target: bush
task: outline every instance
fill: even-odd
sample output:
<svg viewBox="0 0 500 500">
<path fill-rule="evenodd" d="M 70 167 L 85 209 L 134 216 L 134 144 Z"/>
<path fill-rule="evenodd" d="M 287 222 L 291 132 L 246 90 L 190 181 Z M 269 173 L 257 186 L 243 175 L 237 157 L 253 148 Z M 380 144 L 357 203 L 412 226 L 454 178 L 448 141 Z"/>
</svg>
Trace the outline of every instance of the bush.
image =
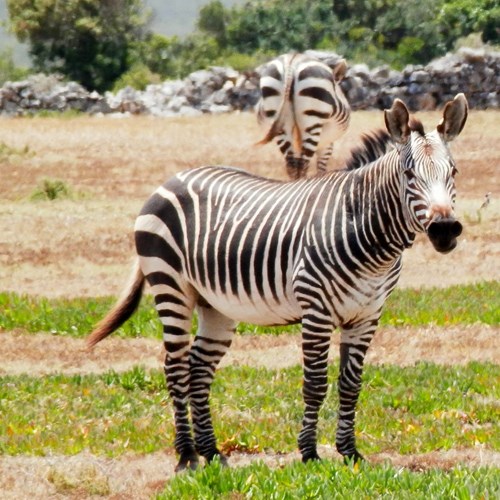
<svg viewBox="0 0 500 500">
<path fill-rule="evenodd" d="M 116 92 L 121 89 L 128 86 L 138 90 L 143 90 L 150 84 L 159 84 L 162 80 L 159 74 L 154 73 L 143 63 L 136 63 L 116 81 L 112 89 L 112 92 Z"/>
<path fill-rule="evenodd" d="M 0 52 L 0 86 L 9 81 L 16 81 L 21 80 L 27 77 L 30 73 L 29 69 L 16 66 L 13 59 L 12 49 L 6 49 Z"/>
<path fill-rule="evenodd" d="M 42 180 L 42 183 L 37 188 L 31 196 L 31 200 L 47 200 L 52 201 L 58 199 L 63 199 L 72 197 L 71 191 L 64 181 L 59 180 L 55 179 L 46 179 L 48 178 Z"/>
</svg>

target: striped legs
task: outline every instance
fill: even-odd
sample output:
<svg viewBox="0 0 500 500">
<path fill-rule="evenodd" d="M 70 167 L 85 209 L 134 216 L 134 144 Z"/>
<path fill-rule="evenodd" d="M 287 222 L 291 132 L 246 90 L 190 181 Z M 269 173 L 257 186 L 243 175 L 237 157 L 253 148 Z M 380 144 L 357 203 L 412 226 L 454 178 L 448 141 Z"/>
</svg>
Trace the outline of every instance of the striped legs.
<svg viewBox="0 0 500 500">
<path fill-rule="evenodd" d="M 189 468 L 194 470 L 198 465 L 198 459 L 192 435 L 188 409 L 190 372 L 189 359 L 190 333 L 194 300 L 189 300 L 187 296 L 182 293 L 177 285 L 171 286 L 161 285 L 161 293 L 155 293 L 155 288 L 160 288 L 152 286 L 155 294 L 156 308 L 162 322 L 164 332 L 163 336 L 166 355 L 164 368 L 167 387 L 174 409 L 175 431 L 175 448 L 180 457 L 177 467 L 176 472 Z"/>
<path fill-rule="evenodd" d="M 303 395 L 305 406 L 304 416 L 298 442 L 303 461 L 316 460 L 320 458 L 317 452 L 317 426 L 319 410 L 327 393 L 328 385 L 327 375 L 328 357 L 332 327 L 330 321 L 324 316 L 304 315 L 302 341 L 304 369 Z M 341 329 L 340 364 L 340 370 L 338 382 L 339 400 L 339 415 L 336 439 L 337 451 L 347 459 L 358 461 L 363 459 L 362 455 L 356 450 L 355 441 L 354 426 L 356 405 L 361 388 L 361 381 L 364 359 L 377 325 L 377 320 L 368 320 L 357 326 L 350 325 Z"/>
<path fill-rule="evenodd" d="M 219 456 L 222 463 L 226 463 L 225 459 L 217 448 L 209 407 L 209 395 L 210 387 L 214 377 L 216 368 L 221 359 L 230 347 L 235 327 L 234 321 L 227 318 L 214 309 L 207 307 L 197 306 L 199 323 L 197 335 L 189 354 L 190 380 L 190 401 L 196 447 L 196 451 L 208 461 L 212 460 L 215 456 Z"/>
<path fill-rule="evenodd" d="M 290 150 L 286 157 L 286 169 L 288 176 L 291 180 L 296 180 L 301 178 L 306 177 L 309 166 L 309 160 L 302 158 L 298 158 L 293 156 L 293 152 Z"/>
<path fill-rule="evenodd" d="M 327 364 L 332 328 L 331 322 L 324 322 L 317 317 L 308 315 L 303 317 L 302 344 L 304 369 L 303 390 L 303 396 L 305 407 L 301 430 L 298 441 L 299 449 L 302 455 L 302 461 L 316 460 L 320 458 L 317 452 L 317 430 L 318 414 L 327 392 L 328 387 L 327 374 Z"/>
<path fill-rule="evenodd" d="M 306 157 L 302 153 L 300 157 L 295 156 L 290 135 L 283 132 L 277 136 L 277 143 L 281 152 L 285 158 L 286 169 L 288 176 L 292 181 L 306 176 L 311 157 Z"/>
<path fill-rule="evenodd" d="M 364 323 L 356 328 L 352 326 L 341 328 L 340 363 L 340 369 L 338 381 L 339 403 L 339 413 L 336 440 L 336 446 L 339 453 L 346 459 L 351 459 L 357 462 L 363 459 L 362 455 L 357 451 L 355 443 L 355 414 L 357 402 L 361 388 L 361 381 L 364 359 L 377 325 L 376 321 Z"/>
<path fill-rule="evenodd" d="M 175 429 L 175 448 L 180 457 L 176 472 L 189 468 L 196 469 L 199 461 L 198 454 L 202 455 L 208 462 L 216 456 L 221 456 L 221 462 L 226 463 L 217 448 L 209 408 L 209 393 L 217 365 L 230 346 L 234 332 L 235 323 L 209 307 L 198 305 L 199 325 L 196 338 L 190 350 L 190 336 L 192 308 L 184 304 L 180 296 L 176 297 L 173 293 L 163 293 L 155 296 L 157 310 L 164 326 L 164 342 L 166 350 L 165 371 L 167 386 L 174 407 Z M 194 434 L 194 439 L 190 429 L 188 401 L 190 405 Z"/>
</svg>

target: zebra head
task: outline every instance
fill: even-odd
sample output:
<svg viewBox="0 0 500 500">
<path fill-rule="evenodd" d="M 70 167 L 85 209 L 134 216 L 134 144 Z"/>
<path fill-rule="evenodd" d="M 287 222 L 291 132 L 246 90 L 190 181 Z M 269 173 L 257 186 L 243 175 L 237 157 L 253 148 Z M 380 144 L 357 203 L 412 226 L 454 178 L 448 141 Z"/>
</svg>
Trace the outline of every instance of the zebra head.
<svg viewBox="0 0 500 500">
<path fill-rule="evenodd" d="M 461 93 L 445 105 L 442 118 L 435 130 L 426 134 L 420 121 L 410 118 L 408 110 L 402 101 L 396 99 L 390 110 L 385 110 L 385 119 L 386 125 L 399 153 L 400 165 L 403 170 L 402 181 L 402 193 L 407 219 L 412 229 L 418 232 L 426 232 L 435 249 L 444 254 L 454 249 L 457 244 L 457 237 L 462 233 L 462 225 L 455 217 L 454 211 L 455 193 L 455 177 L 457 170 L 447 144 L 460 134 L 467 119 L 468 107 L 466 97 Z"/>
</svg>

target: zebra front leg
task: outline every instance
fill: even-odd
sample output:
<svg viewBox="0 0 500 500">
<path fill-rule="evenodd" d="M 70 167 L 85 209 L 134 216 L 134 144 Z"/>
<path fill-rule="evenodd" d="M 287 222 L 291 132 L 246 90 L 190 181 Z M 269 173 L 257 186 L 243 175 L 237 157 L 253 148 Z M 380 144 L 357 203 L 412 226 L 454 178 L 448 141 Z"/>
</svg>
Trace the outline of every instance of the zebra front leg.
<svg viewBox="0 0 500 500">
<path fill-rule="evenodd" d="M 339 453 L 344 456 L 344 460 L 352 460 L 356 462 L 363 460 L 363 456 L 357 451 L 355 440 L 355 415 L 357 402 L 361 388 L 364 359 L 375 330 L 376 326 L 369 321 L 369 328 L 365 322 L 362 328 L 341 328 L 340 361 L 340 369 L 338 381 L 339 404 L 338 423 L 336 438 L 336 446 Z"/>
<path fill-rule="evenodd" d="M 230 347 L 235 328 L 235 322 L 208 306 L 197 306 L 199 322 L 198 331 L 189 355 L 190 369 L 190 403 L 196 447 L 197 452 L 209 462 L 218 456 L 222 464 L 226 465 L 227 461 L 216 446 L 216 440 L 210 413 L 209 400 L 210 387 L 214 377 L 217 365 Z"/>
<path fill-rule="evenodd" d="M 327 392 L 328 386 L 327 375 L 328 355 L 331 337 L 332 327 L 324 324 L 323 319 L 316 321 L 312 318 L 303 318 L 302 345 L 304 370 L 303 379 L 303 396 L 305 407 L 301 431 L 299 435 L 298 443 L 303 462 L 320 459 L 317 450 L 317 430 L 318 414 Z"/>
</svg>

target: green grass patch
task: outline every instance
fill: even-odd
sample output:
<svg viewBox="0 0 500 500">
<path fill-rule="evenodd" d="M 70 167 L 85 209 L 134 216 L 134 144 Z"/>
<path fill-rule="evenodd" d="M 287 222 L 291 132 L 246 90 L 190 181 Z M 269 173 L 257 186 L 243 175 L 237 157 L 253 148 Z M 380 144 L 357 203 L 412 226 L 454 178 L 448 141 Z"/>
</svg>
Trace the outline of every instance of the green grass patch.
<svg viewBox="0 0 500 500">
<path fill-rule="evenodd" d="M 34 154 L 27 145 L 22 148 L 15 148 L 10 146 L 4 142 L 0 142 L 0 162 L 5 163 L 11 163 L 16 160 L 22 158 L 34 156 Z"/>
<path fill-rule="evenodd" d="M 27 375 L 0 377 L 0 453 L 12 455 L 23 454 L 74 454 L 87 449 L 96 454 L 117 456 L 126 452 L 145 453 L 172 447 L 174 435 L 172 408 L 164 387 L 163 374 L 159 371 L 146 371 L 139 367 L 120 374 L 112 372 L 100 375 L 54 375 L 42 377 L 31 377 Z M 425 362 L 409 368 L 367 366 L 357 414 L 357 438 L 360 451 L 368 455 L 382 451 L 412 454 L 454 448 L 469 448 L 480 444 L 489 449 L 500 450 L 500 436 L 497 427 L 500 416 L 500 365 L 472 363 L 462 367 L 442 367 Z M 288 452 L 295 450 L 303 409 L 301 393 L 302 372 L 300 367 L 279 370 L 245 367 L 227 367 L 218 372 L 211 395 L 215 430 L 221 450 L 226 453 L 236 450 L 251 452 L 265 451 Z M 336 363 L 330 369 L 331 390 L 321 411 L 319 430 L 319 444 L 334 444 L 338 401 L 336 383 L 338 368 Z"/>
<path fill-rule="evenodd" d="M 47 201 L 52 201 L 60 199 L 69 199 L 73 198 L 73 192 L 63 180 L 44 178 L 39 184 L 29 198 L 33 201 L 38 201 L 42 200 Z"/>
<path fill-rule="evenodd" d="M 159 500 L 204 498 L 205 500 L 246 498 L 291 500 L 298 499 L 329 499 L 406 498 L 426 500 L 430 498 L 462 499 L 479 498 L 497 498 L 500 481 L 500 471 L 494 468 L 488 469 L 469 470 L 465 468 L 456 468 L 447 472 L 436 469 L 420 472 L 394 468 L 388 465 L 380 465 L 376 466 L 365 464 L 360 467 L 346 467 L 335 461 L 323 461 L 304 464 L 296 462 L 281 468 L 271 469 L 261 462 L 240 468 L 222 468 L 218 462 L 198 471 L 180 474 L 173 478 L 162 493 L 155 498 Z"/>
<path fill-rule="evenodd" d="M 398 289 L 388 299 L 381 320 L 381 326 L 421 326 L 431 324 L 442 326 L 448 325 L 481 323 L 497 326 L 500 322 L 500 282 L 493 281 L 478 284 L 456 286 L 444 289 L 438 288 L 416 290 L 406 289 Z M 30 332 L 51 332 L 55 334 L 81 337 L 89 333 L 97 322 L 104 317 L 115 301 L 113 297 L 68 299 L 52 299 L 7 293 L 0 293 L 0 331 L 18 329 Z M 161 337 L 161 327 L 150 296 L 146 296 L 135 314 L 119 331 L 119 335 L 126 337 Z M 241 323 L 238 328 L 239 333 L 266 333 L 275 334 L 300 331 L 300 325 L 285 327 L 262 327 Z M 193 331 L 197 328 L 194 321 Z"/>
<path fill-rule="evenodd" d="M 381 320 L 381 325 L 401 326 L 421 326 L 432 323 L 441 326 L 460 324 L 472 324 L 478 322 L 496 326 L 500 324 L 500 281 L 490 281 L 467 285 L 458 285 L 446 288 L 412 289 L 397 289 L 388 299 Z"/>
</svg>

